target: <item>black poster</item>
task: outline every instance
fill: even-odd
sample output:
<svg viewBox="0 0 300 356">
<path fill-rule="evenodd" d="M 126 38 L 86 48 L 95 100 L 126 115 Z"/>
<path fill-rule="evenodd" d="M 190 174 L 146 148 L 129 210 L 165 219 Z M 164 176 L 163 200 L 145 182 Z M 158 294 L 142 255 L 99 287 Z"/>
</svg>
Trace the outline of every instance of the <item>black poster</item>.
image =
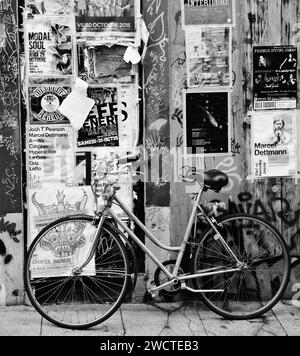
<svg viewBox="0 0 300 356">
<path fill-rule="evenodd" d="M 190 91 L 186 93 L 185 136 L 185 148 L 188 154 L 197 155 L 209 155 L 213 156 L 220 155 L 224 155 L 229 153 L 229 140 L 230 136 L 229 131 L 229 91 L 220 92 L 202 92 Z"/>
<path fill-rule="evenodd" d="M 117 88 L 91 87 L 88 90 L 88 96 L 96 102 L 82 128 L 79 132 L 78 139 L 78 147 L 88 147 L 119 146 L 118 114 L 119 113 L 118 106 L 118 101 Z"/>
<path fill-rule="evenodd" d="M 289 46 L 270 46 L 268 47 L 254 47 L 254 81 L 253 85 L 254 91 L 254 110 L 296 109 L 297 105 L 297 48 Z"/>
</svg>

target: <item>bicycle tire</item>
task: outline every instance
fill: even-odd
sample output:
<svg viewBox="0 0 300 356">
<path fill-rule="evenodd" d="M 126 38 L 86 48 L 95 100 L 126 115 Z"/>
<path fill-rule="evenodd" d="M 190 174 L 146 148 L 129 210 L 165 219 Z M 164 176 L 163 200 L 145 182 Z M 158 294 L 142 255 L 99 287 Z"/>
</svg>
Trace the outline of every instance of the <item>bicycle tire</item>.
<svg viewBox="0 0 300 356">
<path fill-rule="evenodd" d="M 48 321 L 62 328 L 79 330 L 91 328 L 105 321 L 117 311 L 127 294 L 130 277 L 130 265 L 124 244 L 118 235 L 117 230 L 111 228 L 107 223 L 103 227 L 97 248 L 90 264 L 80 272 L 75 273 L 76 269 L 81 266 L 86 259 L 89 251 L 83 251 L 89 240 L 92 244 L 92 235 L 95 239 L 96 227 L 93 216 L 75 216 L 61 219 L 54 222 L 41 231 L 32 243 L 26 256 L 25 271 L 25 290 L 34 308 Z"/>
<path fill-rule="evenodd" d="M 283 295 L 288 285 L 291 269 L 289 252 L 286 244 L 280 233 L 271 225 L 267 222 L 254 216 L 246 214 L 237 214 L 220 217 L 217 221 L 220 226 L 218 230 L 222 236 L 241 261 L 245 264 L 242 271 L 193 279 L 195 289 L 208 291 L 215 290 L 220 291 L 200 294 L 201 299 L 208 308 L 224 318 L 231 320 L 246 320 L 258 318 L 274 307 Z M 200 273 L 204 269 L 214 268 L 219 269 L 227 269 L 236 268 L 237 263 L 221 246 L 214 229 L 210 228 L 200 237 L 198 245 L 193 250 L 191 265 L 192 274 Z"/>
</svg>

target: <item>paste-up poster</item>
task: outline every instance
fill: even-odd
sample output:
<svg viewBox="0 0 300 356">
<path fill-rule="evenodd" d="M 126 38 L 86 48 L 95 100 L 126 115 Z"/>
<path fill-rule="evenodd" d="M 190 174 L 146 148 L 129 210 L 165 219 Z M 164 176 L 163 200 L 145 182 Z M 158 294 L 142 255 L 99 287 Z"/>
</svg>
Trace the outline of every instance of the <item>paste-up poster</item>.
<svg viewBox="0 0 300 356">
<path fill-rule="evenodd" d="M 289 111 L 280 111 L 264 113 L 254 112 L 251 125 L 252 129 L 252 176 L 256 179 L 272 177 L 286 177 L 295 176 L 297 173 L 296 142 L 296 111 L 293 110 Z"/>
<path fill-rule="evenodd" d="M 231 149 L 230 134 L 231 125 L 230 113 L 231 109 L 230 100 L 230 93 L 228 89 L 226 90 L 212 90 L 208 91 L 200 90 L 188 90 L 184 92 L 184 147 L 187 155 L 212 156 L 225 156 L 230 154 Z"/>
<path fill-rule="evenodd" d="M 90 36 L 101 36 L 111 34 L 115 36 L 119 36 L 134 37 L 136 25 L 135 22 L 135 17 L 138 10 L 138 1 L 134 0 L 79 0 L 75 2 L 76 24 L 76 30 L 79 37 Z"/>
<path fill-rule="evenodd" d="M 54 221 L 67 216 L 85 214 L 93 214 L 95 207 L 95 198 L 90 186 L 80 187 L 67 187 L 62 184 L 49 183 L 46 189 L 33 188 L 28 190 L 28 204 L 30 213 L 29 225 L 31 233 L 30 237 L 33 239 L 42 229 Z"/>
<path fill-rule="evenodd" d="M 29 120 L 30 124 L 69 124 L 69 120 L 63 115 L 58 111 L 58 109 L 62 103 L 71 92 L 71 88 L 67 86 L 51 85 L 36 85 L 29 87 L 29 96 L 28 94 L 29 102 L 29 111 L 28 109 L 29 116 Z"/>
<path fill-rule="evenodd" d="M 296 109 L 297 105 L 297 57 L 297 48 L 289 46 L 267 46 L 265 47 L 254 47 L 253 52 L 254 72 L 253 76 L 254 106 L 254 110 L 265 110 Z"/>
<path fill-rule="evenodd" d="M 231 57 L 232 35 L 231 28 L 227 27 L 213 27 L 201 28 L 203 27 L 195 29 L 186 29 L 187 64 L 188 80 L 188 87 L 215 86 L 228 86 L 231 84 L 232 64 Z"/>
<path fill-rule="evenodd" d="M 110 146 L 119 147 L 119 130 L 118 126 L 119 108 L 119 99 L 117 87 L 109 87 L 93 86 L 88 89 L 88 96 L 96 102 L 78 135 L 78 147 L 100 147 Z"/>
<path fill-rule="evenodd" d="M 74 135 L 74 131 L 71 126 L 61 125 L 32 125 L 27 128 L 27 160 L 28 168 L 27 172 L 28 178 L 28 186 L 35 188 L 45 189 L 49 183 L 54 182 L 65 184 L 71 183 L 73 179 L 75 163 L 74 164 L 75 156 L 74 147 L 76 147 L 76 141 Z"/>
<path fill-rule="evenodd" d="M 34 15 L 60 15 L 73 14 L 74 8 L 74 1 L 72 0 L 25 0 L 25 9 L 30 13 Z"/>
<path fill-rule="evenodd" d="M 235 0 L 181 0 L 182 2 L 183 26 L 185 27 L 189 26 L 210 25 L 235 25 Z"/>
<path fill-rule="evenodd" d="M 27 65 L 27 69 L 28 77 L 69 77 L 75 74 L 74 71 L 74 55 L 73 42 L 75 34 L 72 18 L 68 17 L 42 16 L 44 17 L 39 16 L 26 21 L 25 46 Z"/>
<path fill-rule="evenodd" d="M 65 224 L 47 234 L 44 235 L 43 244 L 40 244 L 34 257 L 34 263 L 31 271 L 33 278 L 50 277 L 57 277 L 68 276 L 78 263 L 78 259 L 82 258 L 84 259 L 90 250 L 93 241 L 92 238 L 96 232 L 92 225 L 82 221 Z M 75 215 L 93 214 L 95 205 L 95 201 L 94 196 L 90 187 L 73 187 L 69 188 L 63 185 L 49 184 L 46 189 L 28 189 L 29 225 L 29 237 L 28 244 L 30 244 L 40 231 L 45 227 L 57 219 L 68 216 Z M 92 275 L 95 268 L 93 259 L 86 269 L 87 273 Z"/>
<path fill-rule="evenodd" d="M 80 78 L 91 84 L 108 83 L 133 83 L 135 78 L 135 74 L 133 71 L 133 67 L 131 63 L 126 63 L 123 58 L 127 47 L 119 45 L 115 45 L 110 47 L 106 46 L 93 46 L 92 48 L 79 45 L 78 48 L 78 66 Z"/>
</svg>

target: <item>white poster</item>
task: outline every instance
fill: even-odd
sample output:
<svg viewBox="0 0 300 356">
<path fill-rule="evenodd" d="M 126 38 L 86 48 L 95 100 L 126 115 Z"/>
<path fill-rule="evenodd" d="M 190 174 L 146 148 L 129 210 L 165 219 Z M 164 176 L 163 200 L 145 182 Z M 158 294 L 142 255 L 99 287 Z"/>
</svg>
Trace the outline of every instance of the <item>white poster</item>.
<svg viewBox="0 0 300 356">
<path fill-rule="evenodd" d="M 188 87 L 215 86 L 230 86 L 232 81 L 232 58 L 231 54 L 232 40 L 232 29 L 229 27 L 208 27 L 204 28 L 186 29 L 186 45 L 188 81 Z"/>
<path fill-rule="evenodd" d="M 40 243 L 36 248 L 31 261 L 31 278 L 68 277 L 71 275 L 75 268 L 81 267 L 85 262 L 88 256 L 96 236 L 96 228 L 91 224 L 84 221 L 70 221 L 46 233 Z M 95 275 L 95 258 L 93 258 L 89 264 L 83 269 L 83 275 L 87 275 L 91 276 Z"/>
<path fill-rule="evenodd" d="M 296 149 L 297 145 L 296 138 L 296 121 L 297 111 L 276 111 L 278 112 L 258 113 L 253 113 L 252 124 L 252 176 L 256 179 L 272 177 L 292 177 L 297 175 L 297 166 Z"/>
<path fill-rule="evenodd" d="M 74 21 L 72 17 L 66 16 L 61 17 L 55 16 L 39 16 L 26 21 L 25 30 L 25 47 L 27 70 L 28 77 L 70 77 L 75 74 L 74 65 L 74 57 L 76 52 L 74 50 L 74 38 L 75 34 Z"/>
<path fill-rule="evenodd" d="M 72 182 L 74 173 L 76 148 L 76 141 L 73 128 L 72 127 L 63 125 L 32 125 L 27 128 L 27 161 L 28 167 L 27 172 L 28 182 L 28 186 L 34 188 L 45 188 L 46 184 L 55 182 L 59 184 L 67 184 Z"/>
<path fill-rule="evenodd" d="M 45 227 L 54 221 L 64 217 L 72 215 L 93 214 L 95 210 L 95 201 L 93 193 L 90 186 L 80 187 L 66 187 L 65 185 L 53 184 L 47 184 L 47 189 L 28 189 L 29 225 L 30 236 L 27 242 L 31 243 L 38 233 Z"/>
</svg>

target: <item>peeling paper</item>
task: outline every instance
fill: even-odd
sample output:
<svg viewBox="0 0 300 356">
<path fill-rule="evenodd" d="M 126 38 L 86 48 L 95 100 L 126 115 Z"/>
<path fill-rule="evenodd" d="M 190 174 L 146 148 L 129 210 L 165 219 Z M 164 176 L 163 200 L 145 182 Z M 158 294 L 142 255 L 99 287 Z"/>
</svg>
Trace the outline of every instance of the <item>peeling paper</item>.
<svg viewBox="0 0 300 356">
<path fill-rule="evenodd" d="M 73 128 L 77 131 L 81 129 L 89 114 L 95 104 L 94 100 L 87 97 L 87 93 L 88 85 L 87 83 L 78 78 L 77 77 L 73 90 L 63 102 L 59 108 L 58 111 L 62 114 L 68 118 Z"/>
</svg>

